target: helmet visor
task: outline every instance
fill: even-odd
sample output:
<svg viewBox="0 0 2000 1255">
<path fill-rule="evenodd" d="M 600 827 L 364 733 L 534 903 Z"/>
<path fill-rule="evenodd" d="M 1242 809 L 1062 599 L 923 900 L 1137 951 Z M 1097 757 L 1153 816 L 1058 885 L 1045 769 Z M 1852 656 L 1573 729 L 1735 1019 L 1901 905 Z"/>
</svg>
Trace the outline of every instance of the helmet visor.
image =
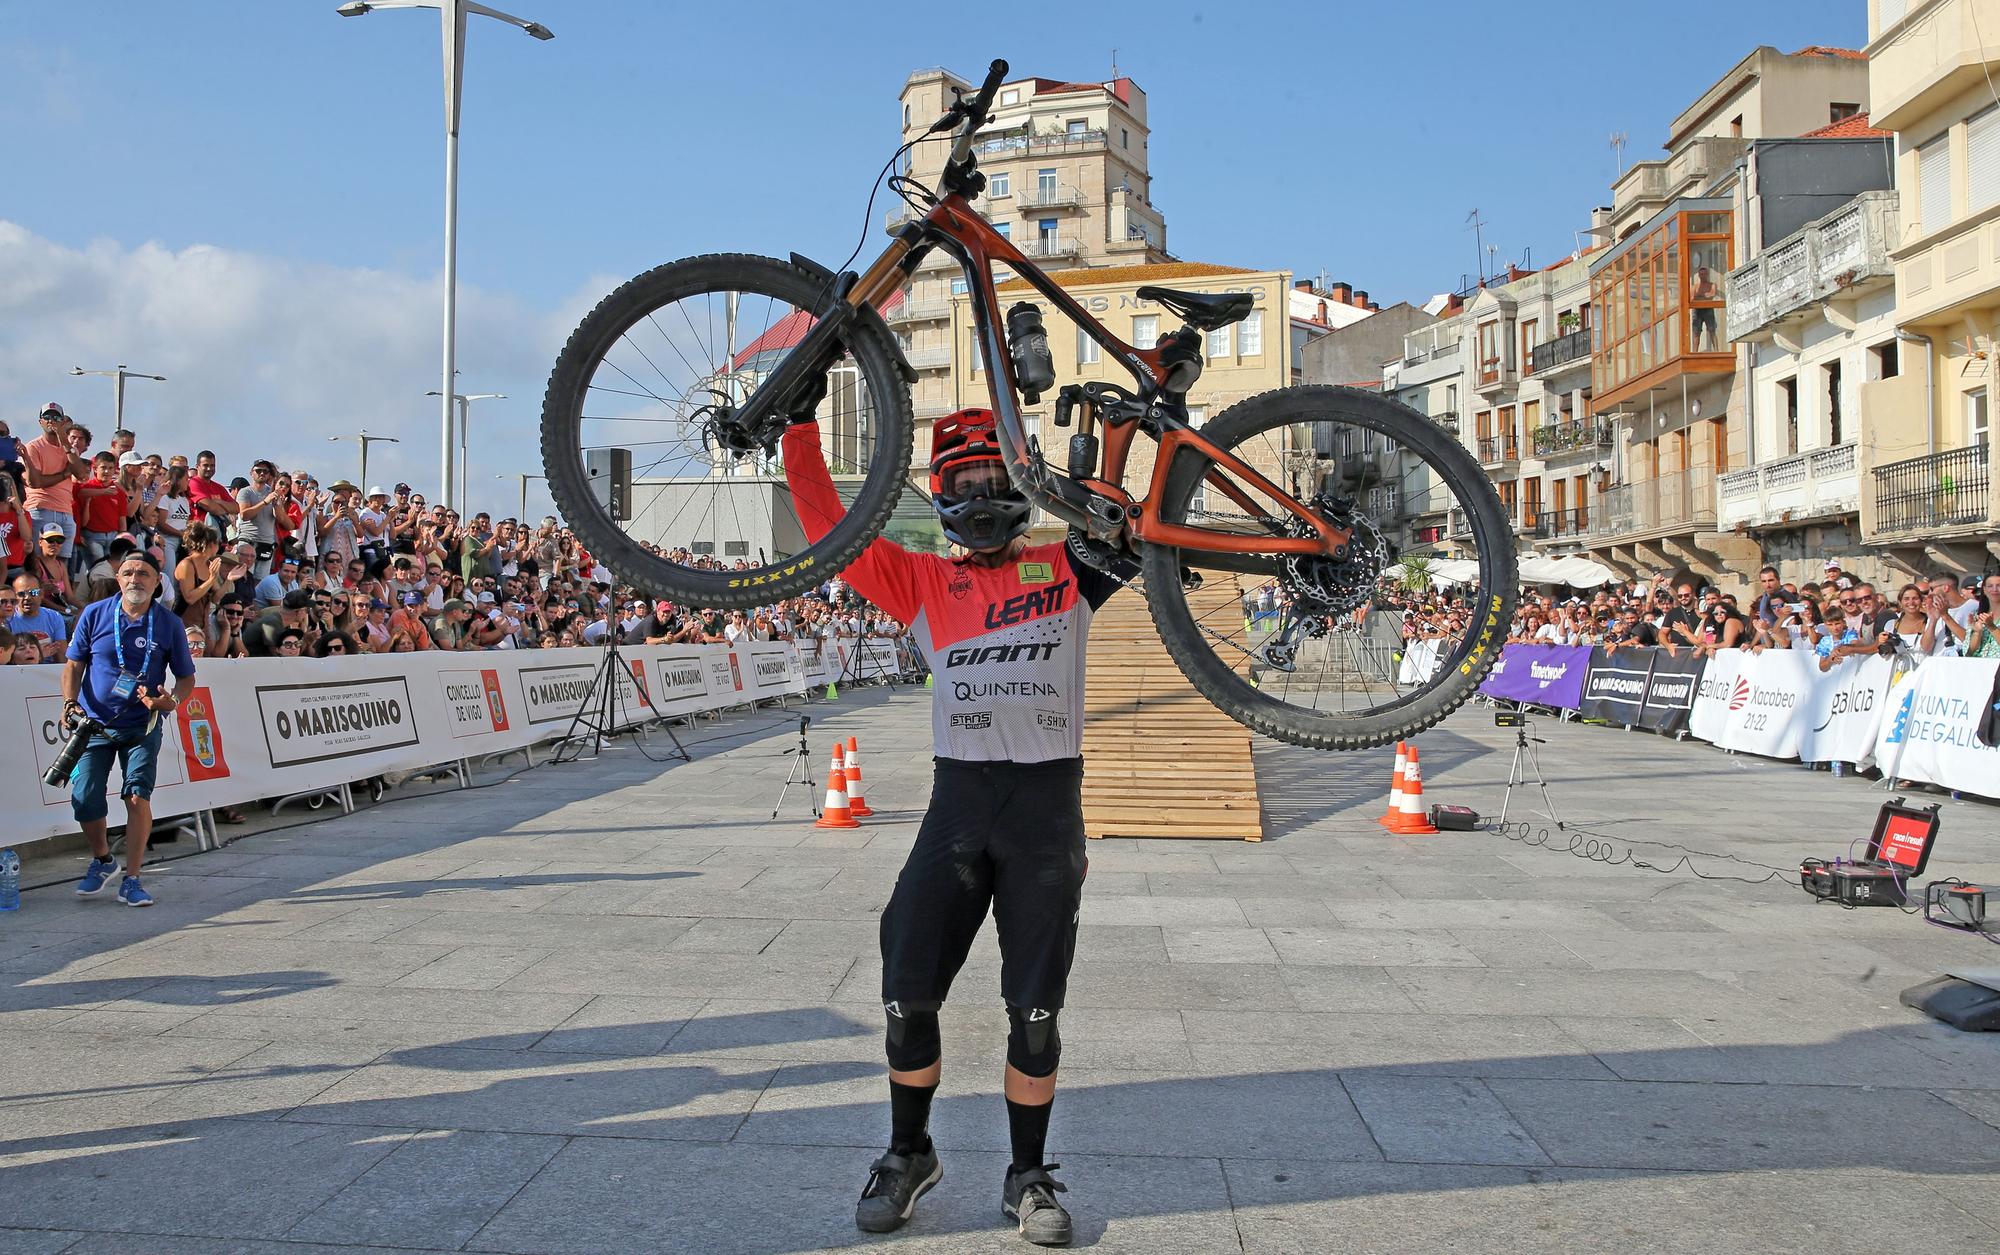
<svg viewBox="0 0 2000 1255">
<path fill-rule="evenodd" d="M 1005 465 L 997 458 L 982 457 L 954 461 L 943 468 L 940 474 L 940 482 L 944 494 L 952 498 L 963 499 L 975 496 L 995 497 L 1013 490 Z"/>
</svg>

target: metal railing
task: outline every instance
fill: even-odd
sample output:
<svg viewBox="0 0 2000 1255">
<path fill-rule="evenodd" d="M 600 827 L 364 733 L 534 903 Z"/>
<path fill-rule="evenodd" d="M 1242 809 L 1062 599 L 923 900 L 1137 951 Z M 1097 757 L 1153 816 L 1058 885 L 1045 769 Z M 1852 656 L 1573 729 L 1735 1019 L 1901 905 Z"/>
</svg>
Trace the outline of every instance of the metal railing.
<svg viewBox="0 0 2000 1255">
<path fill-rule="evenodd" d="M 1983 445 L 1940 452 L 1873 468 L 1873 531 L 1886 534 L 1932 531 L 1941 528 L 1984 523 L 1990 520 L 1989 448 Z"/>
<path fill-rule="evenodd" d="M 1589 512 L 1581 507 L 1561 510 L 1543 510 L 1536 515 L 1535 539 L 1561 539 L 1584 535 Z"/>
<path fill-rule="evenodd" d="M 1039 185 L 1024 189 L 1016 194 L 1016 206 L 1023 209 L 1043 209 L 1079 206 L 1083 201 L 1082 193 L 1074 187 L 1060 183 L 1051 188 L 1045 189 Z"/>
<path fill-rule="evenodd" d="M 1456 326 L 1447 328 L 1429 328 L 1405 336 L 1403 361 L 1407 364 L 1416 364 L 1457 350 L 1463 335 Z"/>
<path fill-rule="evenodd" d="M 1591 354 L 1591 332 L 1586 328 L 1573 331 L 1536 345 L 1530 350 L 1530 372 L 1537 373 L 1586 359 Z"/>
<path fill-rule="evenodd" d="M 1461 538 L 1470 536 L 1471 528 L 1469 516 L 1465 510 L 1454 507 L 1448 511 L 1447 526 L 1447 535 L 1454 538 Z"/>
<path fill-rule="evenodd" d="M 1547 457 L 1569 452 L 1592 451 L 1610 447 L 1613 442 L 1612 424 L 1606 419 L 1574 419 L 1537 427 L 1532 434 L 1533 450 L 1536 457 Z"/>
<path fill-rule="evenodd" d="M 1023 255 L 1032 258 L 1050 258 L 1075 256 L 1079 253 L 1081 246 L 1079 241 L 1073 237 L 1038 237 L 1022 242 L 1018 246 Z"/>
<path fill-rule="evenodd" d="M 1026 152 L 1035 153 L 1084 151 L 1104 146 L 1107 140 L 1107 132 L 1101 129 L 1041 135 L 1021 135 L 1001 136 L 977 142 L 973 146 L 973 152 L 980 155 L 1008 152 Z"/>
<path fill-rule="evenodd" d="M 1484 465 L 1494 465 L 1518 460 L 1519 454 L 1518 440 L 1512 434 L 1502 436 L 1493 436 L 1483 437 L 1478 440 L 1478 459 Z"/>
<path fill-rule="evenodd" d="M 1897 238 L 1899 215 L 1897 194 L 1892 191 L 1863 192 L 1848 203 L 1765 250 L 1760 257 L 1728 275 L 1726 283 L 1726 331 L 1731 340 L 1778 321 L 1804 307 L 1876 280 L 1885 281 L 1894 274 L 1889 252 Z"/>
<path fill-rule="evenodd" d="M 1716 518 L 1716 489 L 1713 468 L 1699 467 L 1605 489 L 1596 508 L 1582 523 L 1583 532 L 1592 536 L 1647 535 L 1685 530 L 1713 530 Z"/>
<path fill-rule="evenodd" d="M 949 367 L 952 361 L 952 349 L 948 346 L 921 348 L 909 348 L 904 351 L 911 367 L 919 370 Z"/>
<path fill-rule="evenodd" d="M 949 299 L 936 299 L 921 301 L 906 300 L 884 314 L 885 322 L 893 326 L 916 321 L 939 320 L 949 317 L 951 306 Z"/>
</svg>

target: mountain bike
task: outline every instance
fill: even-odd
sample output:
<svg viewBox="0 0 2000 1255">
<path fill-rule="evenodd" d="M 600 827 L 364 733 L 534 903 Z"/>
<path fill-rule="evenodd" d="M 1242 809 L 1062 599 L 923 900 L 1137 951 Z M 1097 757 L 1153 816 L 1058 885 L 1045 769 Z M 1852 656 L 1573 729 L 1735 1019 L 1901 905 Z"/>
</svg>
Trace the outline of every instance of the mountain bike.
<svg viewBox="0 0 2000 1255">
<path fill-rule="evenodd" d="M 1071 555 L 1141 586 L 1162 642 L 1187 679 L 1221 710 L 1258 732 L 1311 748 L 1361 748 L 1395 741 L 1436 723 L 1468 698 L 1496 659 L 1514 610 L 1514 526 L 1478 461 L 1439 423 L 1374 391 L 1342 386 L 1292 386 L 1249 397 L 1202 423 L 1191 422 L 1186 395 L 1204 369 L 1204 338 L 1246 318 L 1256 294 L 1142 287 L 1135 293 L 1183 322 L 1148 346 L 1126 344 L 973 207 L 984 190 L 976 140 L 1008 67 L 995 60 L 982 86 L 893 156 L 884 176 L 915 142 L 950 135 L 951 151 L 935 190 L 899 174 L 888 183 L 909 207 L 886 250 L 862 271 L 836 271 L 802 256 L 707 255 L 668 263 L 636 277 L 605 298 L 574 331 L 552 371 L 543 409 L 542 446 L 550 490 L 576 533 L 607 566 L 655 595 L 706 607 L 749 607 L 800 594 L 832 577 L 884 532 L 907 543 L 938 534 L 929 512 L 896 513 L 913 457 L 912 363 L 887 323 L 928 253 L 941 249 L 960 265 L 971 332 L 1012 479 L 1046 517 L 1066 526 Z M 1466 630 L 1418 652 L 1348 619 L 1420 566 L 1398 567 L 1401 553 L 1446 551 L 1478 567 Z M 792 422 L 819 422 L 846 515 L 817 542 L 808 542 L 785 489 L 778 441 Z M 996 266 L 1042 299 L 1131 377 L 1131 387 L 1100 379 L 1056 386 L 1040 304 L 1021 300 L 1002 314 Z M 1048 397 L 1047 422 L 1070 432 L 1058 467 L 1023 413 Z M 1155 444 L 1142 495 L 1124 485 L 1139 434 Z M 1283 293 L 1276 310 L 1290 333 Z"/>
</svg>

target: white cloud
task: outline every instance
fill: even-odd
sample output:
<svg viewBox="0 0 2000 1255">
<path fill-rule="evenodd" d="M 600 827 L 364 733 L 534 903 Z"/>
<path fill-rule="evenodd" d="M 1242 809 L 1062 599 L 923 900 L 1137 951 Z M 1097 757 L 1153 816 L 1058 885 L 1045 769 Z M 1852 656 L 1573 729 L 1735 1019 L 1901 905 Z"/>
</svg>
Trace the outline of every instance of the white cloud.
<svg viewBox="0 0 2000 1255">
<path fill-rule="evenodd" d="M 438 386 L 441 364 L 440 278 L 302 263 L 204 245 L 173 249 L 152 242 L 132 247 L 102 239 L 80 248 L 62 245 L 0 220 L 0 412 L 15 433 L 33 434 L 33 414 L 41 402 L 59 400 L 104 440 L 111 427 L 111 382 L 66 375 L 73 365 L 95 370 L 121 363 L 168 379 L 128 383 L 126 417 L 145 453 L 216 449 L 225 477 L 243 473 L 257 456 L 331 475 L 354 475 L 357 458 L 354 443 L 329 444 L 328 437 L 360 430 L 402 438 L 400 445 L 375 445 L 369 477 L 382 481 L 404 479 L 434 493 L 439 472 L 438 401 L 422 394 Z M 473 508 L 512 513 L 519 498 L 515 473 L 540 471 L 537 429 L 542 392 L 556 352 L 580 316 L 616 281 L 594 276 L 554 310 L 536 310 L 505 294 L 460 285 L 457 340 L 460 389 L 509 395 L 474 406 L 472 465 Z M 535 483 L 529 509 L 539 514 L 547 501 Z"/>
</svg>

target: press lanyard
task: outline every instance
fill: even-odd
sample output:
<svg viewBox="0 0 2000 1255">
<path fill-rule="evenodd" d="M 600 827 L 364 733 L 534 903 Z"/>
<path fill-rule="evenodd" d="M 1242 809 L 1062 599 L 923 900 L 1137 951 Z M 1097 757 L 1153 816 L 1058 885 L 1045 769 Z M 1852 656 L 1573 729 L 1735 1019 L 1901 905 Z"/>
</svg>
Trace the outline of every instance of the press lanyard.
<svg viewBox="0 0 2000 1255">
<path fill-rule="evenodd" d="M 155 607 L 149 603 L 146 613 L 145 636 L 145 658 L 149 662 L 153 649 L 155 618 L 154 612 Z M 125 658 L 123 622 L 117 622 L 115 634 L 115 643 L 118 666 L 121 673 L 127 673 Z M 122 619 L 122 614 L 118 611 L 114 611 L 114 620 Z M 142 666 L 147 665 L 142 660 Z"/>
</svg>

